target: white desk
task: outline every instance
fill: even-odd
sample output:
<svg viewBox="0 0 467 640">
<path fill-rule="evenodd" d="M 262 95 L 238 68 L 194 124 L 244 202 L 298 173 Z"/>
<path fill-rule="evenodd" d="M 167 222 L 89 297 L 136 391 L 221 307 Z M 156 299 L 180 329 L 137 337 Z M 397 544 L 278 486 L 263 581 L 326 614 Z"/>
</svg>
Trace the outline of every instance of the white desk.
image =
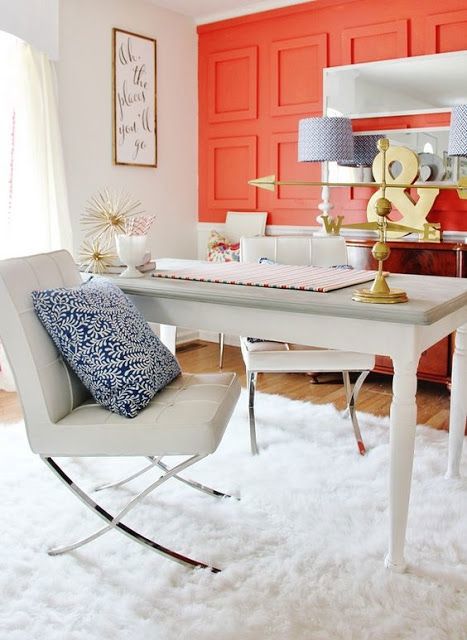
<svg viewBox="0 0 467 640">
<path fill-rule="evenodd" d="M 239 335 L 256 335 L 265 338 L 295 342 L 323 347 L 386 355 L 392 358 L 394 367 L 393 394 L 390 415 L 389 549 L 385 562 L 387 567 L 400 572 L 405 570 L 404 549 L 413 461 L 416 412 L 417 364 L 422 351 L 457 329 L 456 350 L 453 359 L 448 477 L 458 476 L 467 412 L 467 279 L 405 275 L 396 275 L 389 278 L 390 286 L 408 291 L 409 303 L 389 305 L 364 304 L 351 301 L 352 289 L 348 288 L 326 294 L 162 279 L 148 276 L 132 280 L 119 278 L 118 284 L 129 294 L 148 320 L 166 325 L 162 334 L 173 342 L 176 325 Z M 193 261 L 158 260 L 160 270 L 191 265 Z"/>
</svg>

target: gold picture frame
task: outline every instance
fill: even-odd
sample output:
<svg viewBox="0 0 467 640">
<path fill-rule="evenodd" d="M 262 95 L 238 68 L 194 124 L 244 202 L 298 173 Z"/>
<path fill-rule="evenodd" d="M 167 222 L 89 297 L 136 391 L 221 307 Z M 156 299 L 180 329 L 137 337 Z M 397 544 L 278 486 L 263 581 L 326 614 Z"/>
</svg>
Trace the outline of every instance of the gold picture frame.
<svg viewBox="0 0 467 640">
<path fill-rule="evenodd" d="M 156 40 L 148 37 L 117 28 L 112 28 L 112 79 L 113 125 L 112 143 L 113 149 L 113 161 L 115 165 L 126 165 L 150 167 L 157 167 L 157 59 Z"/>
</svg>

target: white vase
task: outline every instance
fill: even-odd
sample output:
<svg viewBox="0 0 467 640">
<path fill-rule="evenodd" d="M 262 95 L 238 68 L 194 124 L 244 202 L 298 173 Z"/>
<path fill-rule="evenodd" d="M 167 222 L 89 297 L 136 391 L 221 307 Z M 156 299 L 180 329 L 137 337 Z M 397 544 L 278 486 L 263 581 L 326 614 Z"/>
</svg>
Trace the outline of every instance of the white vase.
<svg viewBox="0 0 467 640">
<path fill-rule="evenodd" d="M 136 267 L 142 265 L 144 261 L 146 253 L 147 235 L 128 235 L 120 234 L 116 236 L 116 246 L 118 256 L 122 264 L 127 265 L 127 267 L 120 275 L 120 277 L 131 278 L 142 277 L 144 274 L 139 271 Z"/>
</svg>

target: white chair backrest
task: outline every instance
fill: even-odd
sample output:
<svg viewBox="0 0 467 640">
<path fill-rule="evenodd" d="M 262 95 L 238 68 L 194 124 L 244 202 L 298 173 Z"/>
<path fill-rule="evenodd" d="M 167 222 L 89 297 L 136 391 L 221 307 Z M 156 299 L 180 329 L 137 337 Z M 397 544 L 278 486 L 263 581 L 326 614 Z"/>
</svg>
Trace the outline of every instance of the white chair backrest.
<svg viewBox="0 0 467 640">
<path fill-rule="evenodd" d="M 235 212 L 229 211 L 226 215 L 226 219 L 224 229 L 224 233 L 227 239 L 232 242 L 239 242 L 241 237 L 263 236 L 265 232 L 267 215 L 267 212 Z"/>
<path fill-rule="evenodd" d="M 88 397 L 89 393 L 74 374 L 63 361 L 51 339 L 36 316 L 32 303 L 31 292 L 39 289 L 77 286 L 83 281 L 70 253 L 63 250 L 51 253 L 0 261 L 0 337 L 8 357 L 22 404 L 29 440 L 34 451 L 33 441 L 37 441 L 37 435 L 31 431 L 44 429 L 61 419 Z"/>
<path fill-rule="evenodd" d="M 345 240 L 342 236 L 263 236 L 265 237 L 242 238 L 240 242 L 240 262 L 258 262 L 259 258 L 265 257 L 282 264 L 323 266 L 324 267 L 341 264 L 347 264 L 347 250 Z"/>
</svg>

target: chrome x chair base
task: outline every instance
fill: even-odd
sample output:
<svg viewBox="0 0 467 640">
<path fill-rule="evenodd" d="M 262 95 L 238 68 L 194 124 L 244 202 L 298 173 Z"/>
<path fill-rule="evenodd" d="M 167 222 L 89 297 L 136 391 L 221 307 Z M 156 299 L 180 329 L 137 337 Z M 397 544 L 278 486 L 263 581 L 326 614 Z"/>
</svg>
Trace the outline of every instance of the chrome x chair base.
<svg viewBox="0 0 467 640">
<path fill-rule="evenodd" d="M 352 389 L 349 373 L 347 370 L 342 372 L 346 397 L 347 401 L 347 406 L 344 415 L 350 415 L 351 420 L 360 455 L 365 455 L 366 449 L 362 438 L 357 416 L 355 406 L 362 385 L 369 373 L 368 369 L 367 371 L 362 371 L 358 377 Z"/>
<path fill-rule="evenodd" d="M 97 503 L 73 482 L 60 466 L 50 457 L 41 457 L 48 466 L 81 501 L 103 519 L 107 524 L 88 536 L 69 545 L 50 549 L 47 553 L 52 556 L 63 554 L 81 547 L 95 540 L 112 529 L 118 530 L 137 542 L 183 565 L 190 567 L 206 568 L 215 574 L 222 570 L 178 553 L 159 544 L 143 535 L 121 522 L 122 518 L 146 496 L 165 482 L 173 477 L 212 496 L 224 498 L 230 496 L 190 480 L 177 476 L 180 472 L 198 462 L 206 456 L 197 455 L 191 457 L 171 469 L 158 458 L 151 458 L 151 463 L 135 473 L 117 482 L 99 486 L 95 490 L 102 490 L 106 488 L 121 486 L 157 466 L 165 470 L 165 474 L 148 486 L 128 502 L 126 506 L 113 516 Z"/>
<path fill-rule="evenodd" d="M 223 369 L 224 348 L 224 340 L 225 338 L 224 333 L 219 333 L 218 339 L 219 345 L 219 363 L 218 365 L 219 369 Z"/>
<path fill-rule="evenodd" d="M 142 475 L 156 466 L 160 468 L 167 473 L 171 469 L 162 461 L 162 457 L 147 456 L 147 459 L 150 460 L 150 464 L 142 468 L 136 472 L 120 480 L 111 483 L 107 483 L 94 487 L 93 491 L 101 491 L 106 489 L 119 487 Z M 225 498 L 232 498 L 232 496 L 206 486 L 198 482 L 180 476 L 176 473 L 171 477 L 191 487 L 207 494 L 211 496 Z M 240 498 L 234 498 L 238 500 Z"/>
<path fill-rule="evenodd" d="M 250 441 L 251 453 L 254 455 L 258 455 L 259 451 L 257 443 L 256 430 L 256 425 L 254 407 L 254 403 L 257 379 L 257 372 L 247 372 L 247 385 L 249 408 L 249 417 L 250 437 Z"/>
<path fill-rule="evenodd" d="M 364 381 L 370 372 L 366 370 L 361 372 L 352 388 L 348 371 L 342 372 L 347 403 L 347 406 L 344 415 L 350 415 L 351 420 L 359 452 L 361 455 L 365 455 L 366 449 L 362 438 L 357 416 L 355 406 L 359 393 Z M 254 404 L 257 378 L 257 372 L 247 371 L 247 384 L 249 408 L 249 416 L 250 438 L 251 454 L 258 455 L 259 451 L 257 442 Z"/>
</svg>

